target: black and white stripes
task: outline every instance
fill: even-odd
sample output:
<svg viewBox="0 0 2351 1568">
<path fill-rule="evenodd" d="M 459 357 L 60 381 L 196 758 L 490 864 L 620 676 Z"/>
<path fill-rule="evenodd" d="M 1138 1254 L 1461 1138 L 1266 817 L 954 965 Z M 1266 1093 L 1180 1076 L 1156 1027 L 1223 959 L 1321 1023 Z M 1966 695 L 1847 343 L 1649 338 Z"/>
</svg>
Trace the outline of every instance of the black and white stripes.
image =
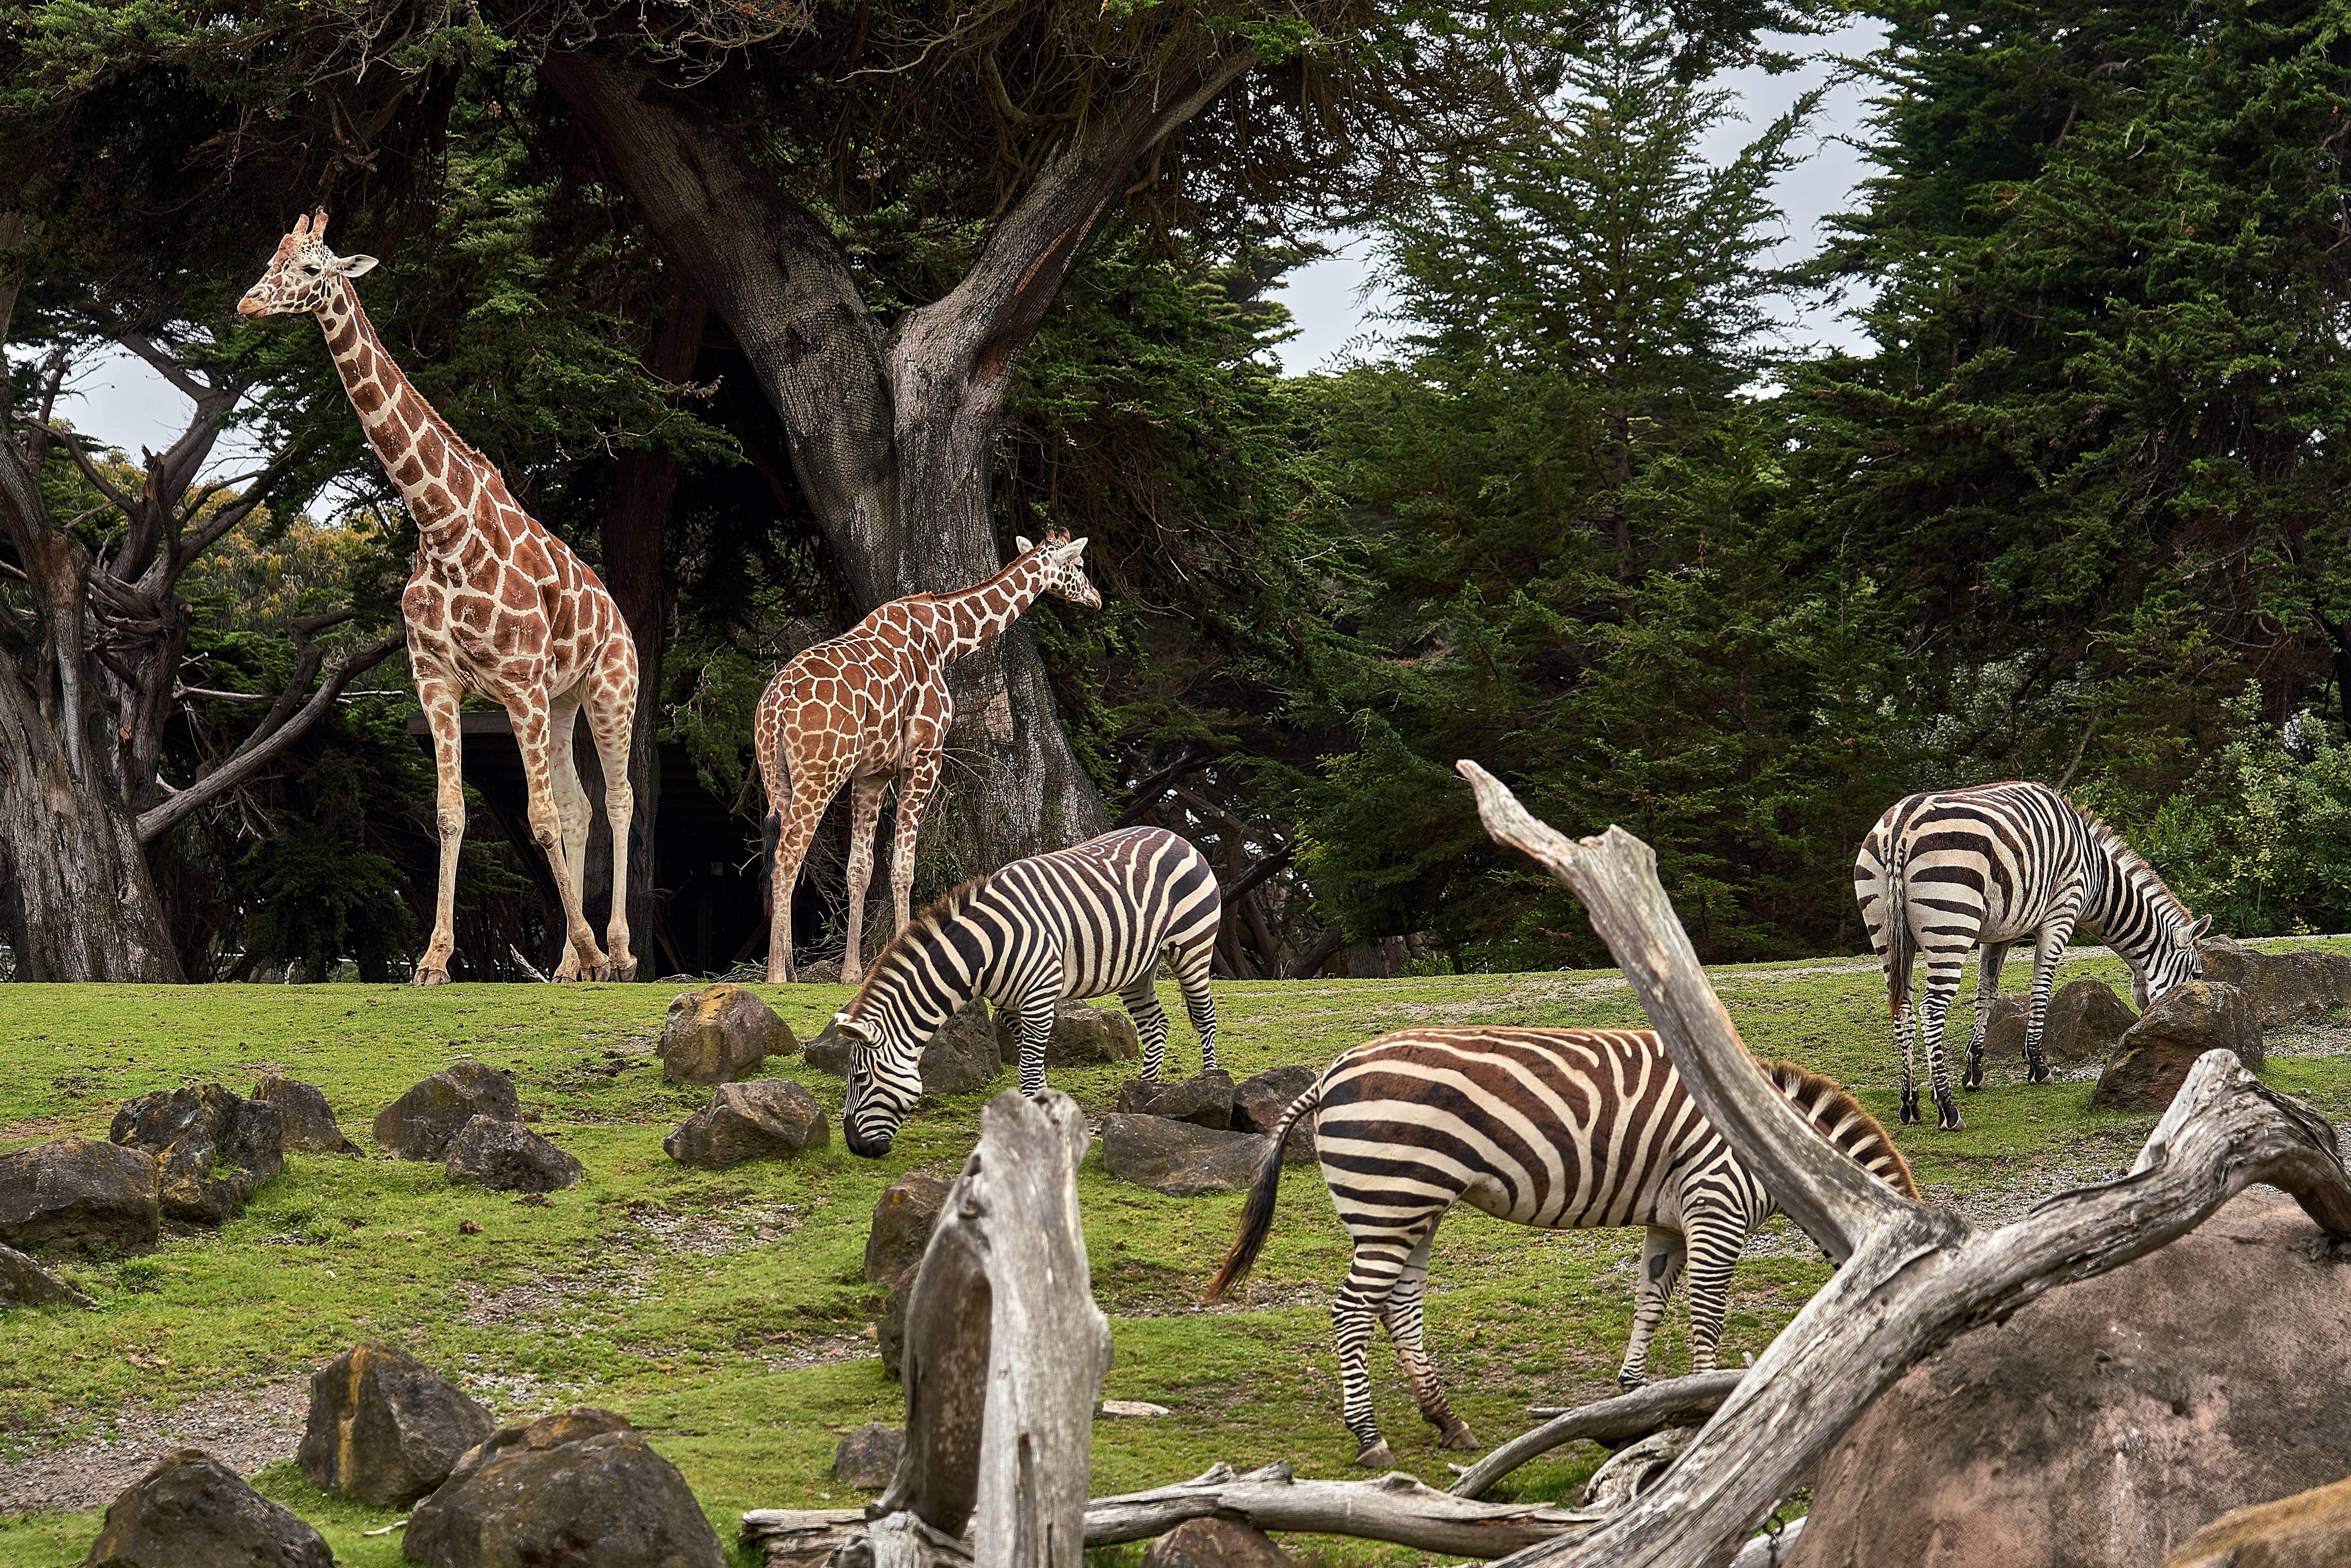
<svg viewBox="0 0 2351 1568">
<path fill-rule="evenodd" d="M 1019 1019 L 1021 1091 L 1031 1098 L 1044 1087 L 1044 1057 L 1057 1000 L 1117 992 L 1138 1025 L 1145 1079 L 1160 1077 L 1169 1022 L 1153 988 L 1155 965 L 1166 956 L 1201 1041 L 1204 1070 L 1217 1067 L 1209 970 L 1221 910 L 1218 886 L 1207 861 L 1186 841 L 1160 828 L 1134 828 L 1017 862 L 959 886 L 918 914 L 876 960 L 857 997 L 830 1025 L 850 1047 L 851 1064 L 843 1127 L 849 1150 L 868 1158 L 884 1155 L 921 1091 L 920 1051 L 949 1017 L 977 996 L 998 1002 Z"/>
<path fill-rule="evenodd" d="M 1632 1336 L 1618 1380 L 1628 1388 L 1646 1381 L 1648 1348 L 1685 1261 L 1689 1271 L 1694 1370 L 1712 1367 L 1732 1269 L 1751 1230 L 1776 1210 L 1771 1199 L 1699 1113 L 1651 1031 L 1450 1027 L 1398 1031 L 1345 1051 L 1286 1112 L 1251 1186 L 1239 1235 L 1207 1294 L 1214 1301 L 1250 1270 L 1271 1228 L 1283 1141 L 1294 1121 L 1311 1113 L 1322 1176 L 1355 1245 L 1351 1270 L 1332 1309 L 1346 1422 L 1360 1442 L 1359 1464 L 1384 1468 L 1394 1461 L 1372 1413 L 1366 1352 L 1375 1321 L 1386 1322 L 1419 1406 L 1447 1448 L 1474 1447 L 1466 1425 L 1451 1412 L 1424 1346 L 1422 1301 L 1433 1239 L 1443 1214 L 1458 1200 L 1514 1223 L 1552 1229 L 1646 1226 Z M 1909 1172 L 1882 1129 L 1840 1086 L 1790 1064 L 1759 1064 L 1816 1127 L 1870 1172 L 1915 1197 Z"/>
<path fill-rule="evenodd" d="M 1941 1040 L 1969 948 L 1981 946 L 1975 1020 L 1961 1086 L 1982 1088 L 1984 1041 L 2002 961 L 2015 940 L 2032 938 L 2035 962 L 2025 1042 L 2029 1082 L 2049 1081 L 2041 1044 L 2055 967 L 2077 924 L 2090 925 L 2131 967 L 2136 1007 L 2202 973 L 2197 944 L 2210 920 L 2193 918 L 2159 877 L 2112 829 L 2047 786 L 2006 781 L 1969 789 L 1912 795 L 1887 810 L 1866 838 L 1855 865 L 1855 894 L 1865 925 L 1886 967 L 1892 1017 L 1902 1054 L 1902 1121 L 1920 1121 L 1913 1066 L 1915 1037 L 1909 1001 L 1913 952 L 1925 957 L 1928 977 L 1916 1012 L 1941 1129 L 1964 1126 L 1950 1093 Z"/>
</svg>

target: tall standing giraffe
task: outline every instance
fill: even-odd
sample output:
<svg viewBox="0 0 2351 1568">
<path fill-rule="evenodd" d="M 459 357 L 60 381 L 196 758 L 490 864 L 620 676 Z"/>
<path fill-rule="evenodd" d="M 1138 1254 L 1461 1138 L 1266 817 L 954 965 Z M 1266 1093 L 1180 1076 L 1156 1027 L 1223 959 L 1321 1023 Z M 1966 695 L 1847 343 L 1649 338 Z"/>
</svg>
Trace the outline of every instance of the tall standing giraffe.
<svg viewBox="0 0 2351 1568">
<path fill-rule="evenodd" d="M 918 825 L 939 774 L 954 709 L 946 674 L 952 662 L 994 640 L 1046 591 L 1095 610 L 1102 602 L 1080 559 L 1088 540 L 1050 532 L 1040 546 L 1019 538 L 1016 559 L 987 580 L 957 592 L 912 595 L 883 604 L 848 632 L 807 650 L 789 662 L 763 692 L 755 718 L 755 747 L 770 808 L 765 825 L 772 858 L 768 982 L 793 979 L 789 917 L 792 889 L 820 817 L 844 780 L 852 784 L 848 876 L 848 929 L 840 980 L 853 984 L 860 978 L 862 912 L 883 793 L 894 777 L 897 786 L 891 877 L 895 932 L 907 925 Z"/>
<path fill-rule="evenodd" d="M 326 246 L 324 208 L 284 235 L 266 272 L 237 304 L 240 317 L 314 314 L 369 441 L 419 527 L 418 552 L 402 602 L 410 661 L 435 746 L 440 862 L 434 932 L 413 977 L 418 986 L 444 983 L 454 944 L 454 894 L 465 825 L 458 703 L 467 690 L 497 699 L 507 710 L 525 766 L 530 828 L 548 858 L 563 903 L 569 945 L 555 978 L 632 979 L 635 970 L 626 915 L 628 831 L 634 804 L 627 769 L 639 664 L 620 610 L 590 569 L 517 504 L 494 464 L 462 440 L 397 368 L 360 305 L 350 281 L 378 265 L 371 256 L 336 256 Z M 590 808 L 572 758 L 573 723 L 584 707 L 601 763 L 614 852 L 608 952 L 601 950 L 581 909 L 581 891 Z"/>
</svg>

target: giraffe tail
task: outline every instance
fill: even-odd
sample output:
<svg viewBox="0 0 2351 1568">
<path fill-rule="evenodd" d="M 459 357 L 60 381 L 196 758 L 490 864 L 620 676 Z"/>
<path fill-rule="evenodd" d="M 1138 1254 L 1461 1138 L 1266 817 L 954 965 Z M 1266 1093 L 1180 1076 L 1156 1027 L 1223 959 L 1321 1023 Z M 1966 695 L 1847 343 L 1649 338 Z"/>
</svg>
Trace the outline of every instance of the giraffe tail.
<svg viewBox="0 0 2351 1568">
<path fill-rule="evenodd" d="M 759 877 L 763 915 L 772 915 L 775 858 L 782 830 L 783 821 L 779 810 L 770 810 L 764 819 L 761 853 L 759 862 Z"/>
<path fill-rule="evenodd" d="M 1269 1145 L 1248 1192 L 1241 1226 L 1228 1257 L 1207 1290 L 1205 1300 L 1211 1304 L 1222 1301 L 1228 1291 L 1242 1281 L 1253 1267 L 1269 1235 L 1275 1210 L 1286 1143 L 1294 1124 L 1319 1105 L 1322 1084 L 1319 1079 L 1292 1102 L 1269 1134 Z"/>
</svg>

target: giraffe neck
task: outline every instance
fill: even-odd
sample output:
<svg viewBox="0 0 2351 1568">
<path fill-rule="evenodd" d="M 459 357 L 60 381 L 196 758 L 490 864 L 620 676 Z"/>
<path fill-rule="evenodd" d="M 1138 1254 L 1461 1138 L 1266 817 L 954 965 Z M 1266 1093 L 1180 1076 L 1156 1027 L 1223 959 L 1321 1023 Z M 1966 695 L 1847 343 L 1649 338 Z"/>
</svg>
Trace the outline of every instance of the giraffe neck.
<svg viewBox="0 0 2351 1568">
<path fill-rule="evenodd" d="M 987 580 L 957 592 L 935 596 L 942 616 L 946 655 L 951 660 L 986 645 L 1010 626 L 1042 592 L 1046 577 L 1044 555 L 1035 549 L 1022 556 Z"/>
<path fill-rule="evenodd" d="M 316 312 L 335 365 L 372 447 L 420 528 L 421 548 L 428 551 L 453 549 L 472 525 L 474 498 L 498 480 L 495 469 L 457 436 L 394 362 L 359 301 L 350 281 L 345 278 Z"/>
</svg>

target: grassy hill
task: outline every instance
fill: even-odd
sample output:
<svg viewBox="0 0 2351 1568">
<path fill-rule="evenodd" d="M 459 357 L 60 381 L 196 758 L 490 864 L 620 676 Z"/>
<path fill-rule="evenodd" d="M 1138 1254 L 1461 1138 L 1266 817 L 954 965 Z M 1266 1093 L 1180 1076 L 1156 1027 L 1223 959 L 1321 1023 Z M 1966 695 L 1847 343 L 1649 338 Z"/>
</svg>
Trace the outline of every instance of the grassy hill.
<svg viewBox="0 0 2351 1568">
<path fill-rule="evenodd" d="M 268 1069 L 320 1085 L 366 1155 L 301 1155 L 220 1230 L 172 1227 L 153 1254 L 61 1266 L 100 1311 L 16 1310 L 0 1317 L 0 1466 L 105 1456 L 92 1445 L 141 1422 L 181 1427 L 257 1399 L 298 1415 L 308 1372 L 360 1338 L 390 1340 L 458 1379 L 503 1416 L 592 1404 L 624 1413 L 682 1469 L 726 1542 L 742 1509 L 849 1502 L 829 1473 L 839 1430 L 903 1412 L 866 1336 L 882 1300 L 861 1276 L 868 1215 L 884 1185 L 910 1170 L 953 1176 L 976 1138 L 980 1093 L 918 1111 L 887 1159 L 864 1163 L 832 1144 L 799 1159 L 705 1173 L 674 1166 L 659 1144 L 707 1094 L 664 1084 L 651 1049 L 672 991 L 655 987 L 9 988 L 0 992 L 0 1150 L 68 1134 L 102 1137 L 120 1101 L 153 1089 L 216 1080 L 243 1093 Z M 1350 1476 L 1353 1442 L 1339 1423 L 1326 1301 L 1346 1269 L 1346 1242 L 1311 1166 L 1290 1169 L 1274 1238 L 1243 1303 L 1204 1312 L 1197 1301 L 1238 1221 L 1238 1194 L 1170 1200 L 1110 1177 L 1094 1154 L 1080 1176 L 1094 1284 L 1117 1339 L 1105 1396 L 1172 1406 L 1174 1418 L 1098 1423 L 1092 1490 L 1097 1495 L 1190 1477 L 1221 1458 L 1245 1468 L 1288 1457 L 1303 1475 Z M 1430 1343 L 1462 1413 L 1487 1443 L 1523 1429 L 1525 1406 L 1605 1395 L 1628 1332 L 1638 1232 L 1537 1234 L 1462 1210 L 1439 1233 L 1428 1317 Z M 1319 1062 L 1382 1030 L 1430 1021 L 1621 1026 L 1643 1021 L 1622 978 L 1609 971 L 1218 986 L 1221 1055 L 1238 1077 L 1282 1062 Z M 1959 1134 L 1901 1128 L 1897 1138 L 1930 1197 L 1997 1220 L 2048 1192 L 2119 1173 L 2153 1118 L 2087 1112 L 2088 1077 L 2031 1090 L 1999 1062 Z M 438 1166 L 377 1156 L 364 1136 L 370 1117 L 411 1083 L 464 1057 L 510 1070 L 540 1129 L 584 1161 L 589 1179 L 542 1206 L 445 1182 Z M 1891 1125 L 1896 1068 L 1876 966 L 1840 959 L 1715 970 L 1714 980 L 1752 1049 L 1839 1076 Z M 1828 1275 L 1821 1256 L 1781 1219 L 1739 1267 L 1724 1343 L 1729 1359 L 1760 1350 Z M 399 1563 L 398 1534 L 362 1535 L 399 1517 L 315 1492 L 284 1462 L 256 1483 L 322 1529 L 344 1564 Z M 2298 1031 L 2263 1077 L 2351 1122 L 2351 1034 Z M 0 1568 L 78 1563 L 99 1524 L 97 1511 L 0 1518 Z M 1439 1486 L 1448 1474 L 1384 1349 L 1374 1353 L 1378 1408 L 1401 1462 Z M 1564 1496 L 1600 1458 L 1581 1445 L 1514 1477 L 1517 1496 Z M 804 1038 L 849 995 L 841 987 L 758 988 Z M 1056 1073 L 1053 1082 L 1099 1115 L 1127 1068 Z M 1327 1562 L 1410 1562 L 1416 1554 L 1337 1542 L 1319 1543 Z M 1651 1364 L 1662 1375 L 1686 1369 L 1685 1316 L 1663 1335 Z M 1197 1062 L 1171 986 L 1171 1071 Z M 2127 988 L 2116 960 L 2089 954 L 2065 967 Z M 841 1081 L 778 1062 L 838 1112 Z"/>
</svg>

